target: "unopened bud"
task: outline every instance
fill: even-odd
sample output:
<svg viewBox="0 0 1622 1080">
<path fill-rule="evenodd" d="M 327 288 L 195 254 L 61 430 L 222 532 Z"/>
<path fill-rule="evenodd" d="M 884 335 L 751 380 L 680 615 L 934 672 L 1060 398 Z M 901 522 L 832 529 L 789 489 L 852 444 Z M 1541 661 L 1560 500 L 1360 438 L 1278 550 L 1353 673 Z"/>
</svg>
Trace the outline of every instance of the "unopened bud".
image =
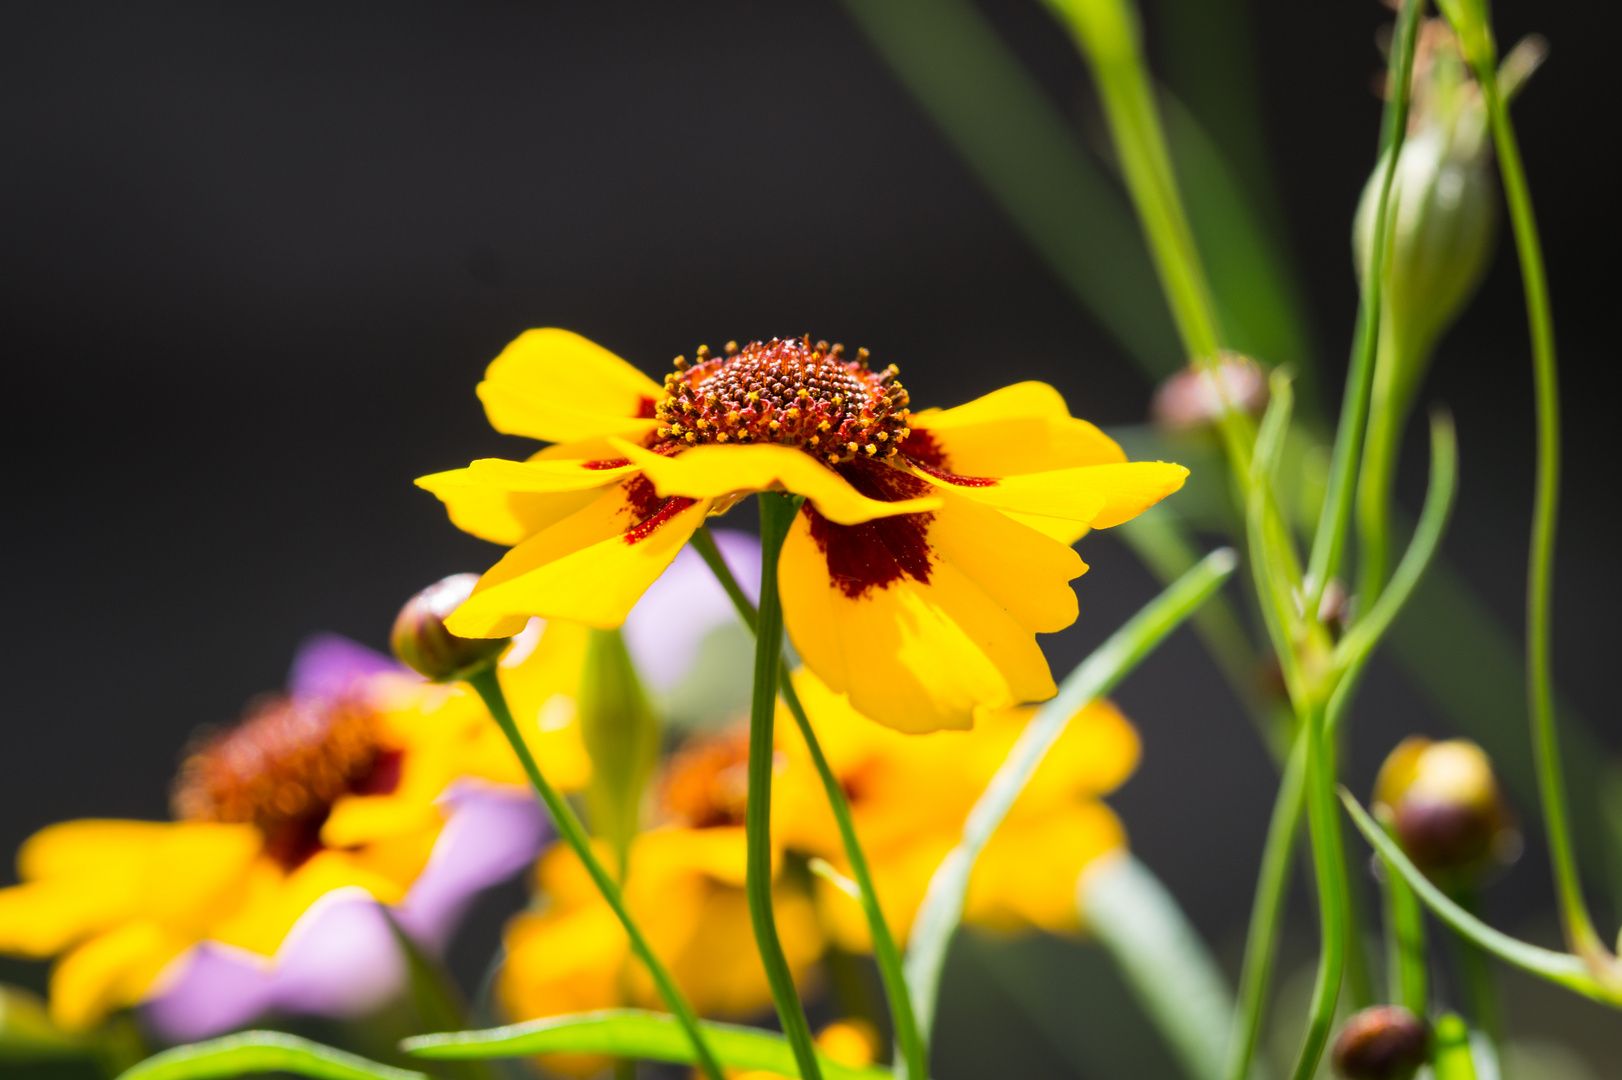
<svg viewBox="0 0 1622 1080">
<path fill-rule="evenodd" d="M 1268 393 L 1266 374 L 1255 362 L 1237 353 L 1223 352 L 1214 366 L 1195 364 L 1185 368 L 1168 378 L 1155 393 L 1150 413 L 1158 424 L 1173 430 L 1187 430 L 1211 425 L 1229 411 L 1259 414 L 1265 406 Z"/>
<path fill-rule="evenodd" d="M 1521 850 L 1519 833 L 1485 751 L 1469 740 L 1434 741 L 1410 736 L 1385 759 L 1375 784 L 1374 805 L 1376 816 L 1392 830 L 1405 853 L 1427 875 L 1473 875 L 1496 863 L 1511 863 Z"/>
<path fill-rule="evenodd" d="M 450 633 L 444 622 L 471 594 L 479 579 L 478 574 L 464 573 L 447 577 L 417 593 L 402 608 L 391 631 L 391 648 L 399 660 L 434 682 L 451 682 L 459 680 L 494 662 L 511 642 L 510 638 L 465 638 Z"/>
<path fill-rule="evenodd" d="M 1491 258 L 1496 217 L 1496 199 L 1484 100 L 1445 21 L 1433 18 L 1423 25 L 1415 59 L 1412 113 L 1390 188 L 1387 210 L 1388 230 L 1380 325 L 1381 363 L 1387 365 L 1382 387 L 1388 406 L 1406 412 L 1439 334 L 1456 318 L 1474 292 Z M 1382 158 L 1364 189 L 1354 223 L 1354 255 L 1360 276 L 1368 271 L 1379 194 L 1387 164 Z"/>
<path fill-rule="evenodd" d="M 1345 1024 L 1333 1047 L 1332 1058 L 1336 1072 L 1348 1080 L 1410 1080 L 1426 1060 L 1429 1040 L 1427 1028 L 1412 1012 L 1402 1006 L 1382 1005 L 1362 1010 L 1352 1015 Z"/>
</svg>

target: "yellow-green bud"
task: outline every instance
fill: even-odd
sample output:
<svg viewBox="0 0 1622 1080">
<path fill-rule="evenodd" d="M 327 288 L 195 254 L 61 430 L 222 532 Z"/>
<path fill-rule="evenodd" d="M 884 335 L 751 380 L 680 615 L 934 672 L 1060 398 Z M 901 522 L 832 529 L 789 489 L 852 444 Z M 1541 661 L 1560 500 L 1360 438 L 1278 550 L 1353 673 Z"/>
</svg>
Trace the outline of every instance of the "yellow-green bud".
<svg viewBox="0 0 1622 1080">
<path fill-rule="evenodd" d="M 1374 814 L 1392 831 L 1408 857 L 1430 876 L 1473 876 L 1494 863 L 1512 862 L 1520 851 L 1520 835 L 1485 751 L 1469 740 L 1434 741 L 1411 736 L 1396 747 L 1382 766 L 1374 789 Z"/>
<path fill-rule="evenodd" d="M 1388 366 L 1387 406 L 1406 411 L 1438 337 L 1460 313 L 1481 280 L 1491 256 L 1496 222 L 1496 193 L 1484 101 L 1453 36 L 1442 19 L 1423 23 L 1414 69 L 1414 92 L 1408 132 L 1398 158 L 1389 194 L 1386 273 L 1383 281 L 1380 332 L 1381 363 Z M 1364 189 L 1354 222 L 1354 255 L 1360 276 L 1368 272 L 1379 193 L 1387 162 L 1382 157 Z"/>
<path fill-rule="evenodd" d="M 399 660 L 434 682 L 451 682 L 459 680 L 494 662 L 509 645 L 511 638 L 464 638 L 450 633 L 443 621 L 470 596 L 479 579 L 477 574 L 465 573 L 447 577 L 417 593 L 402 608 L 391 631 L 391 648 Z"/>
<path fill-rule="evenodd" d="M 1429 1034 L 1425 1024 L 1406 1008 L 1394 1005 L 1380 1005 L 1359 1011 L 1349 1018 L 1336 1039 L 1332 1052 L 1332 1060 L 1337 1073 L 1348 1080 L 1410 1080 L 1427 1058 Z"/>
<path fill-rule="evenodd" d="M 658 760 L 660 735 L 658 722 L 645 696 L 620 630 L 591 630 L 576 704 L 582 737 L 593 766 L 586 794 L 593 833 L 609 841 L 624 859 L 640 825 L 643 792 Z"/>
</svg>

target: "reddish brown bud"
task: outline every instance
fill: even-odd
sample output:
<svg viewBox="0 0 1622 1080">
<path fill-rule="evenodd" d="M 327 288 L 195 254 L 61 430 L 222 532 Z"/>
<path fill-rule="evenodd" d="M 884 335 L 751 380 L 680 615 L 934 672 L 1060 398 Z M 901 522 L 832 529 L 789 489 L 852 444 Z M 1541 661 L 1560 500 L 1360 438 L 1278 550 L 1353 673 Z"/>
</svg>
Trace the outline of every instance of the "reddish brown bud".
<svg viewBox="0 0 1622 1080">
<path fill-rule="evenodd" d="M 1393 1005 L 1382 1005 L 1361 1010 L 1350 1017 L 1335 1042 L 1332 1057 L 1336 1072 L 1349 1080 L 1410 1080 L 1427 1058 L 1429 1033 L 1424 1023 L 1405 1007 Z"/>
<path fill-rule="evenodd" d="M 443 621 L 470 596 L 479 578 L 477 574 L 466 573 L 449 576 L 417 593 L 402 608 L 391 631 L 391 647 L 399 660 L 432 681 L 441 682 L 457 681 L 495 661 L 510 643 L 510 638 L 463 638 L 449 632 Z"/>
<path fill-rule="evenodd" d="M 1474 743 L 1467 740 L 1433 741 L 1416 736 L 1403 741 L 1387 758 L 1376 781 L 1374 800 L 1375 815 L 1394 832 L 1397 840 L 1414 864 L 1430 875 L 1476 874 L 1494 863 L 1510 863 L 1520 850 L 1519 833 L 1486 754 Z"/>
<path fill-rule="evenodd" d="M 1152 416 L 1161 426 L 1174 430 L 1185 430 L 1204 427 L 1214 423 L 1227 412 L 1260 413 L 1265 406 L 1268 394 L 1267 375 L 1255 362 L 1237 353 L 1226 352 L 1221 354 L 1214 369 L 1201 365 L 1191 365 L 1168 378 L 1156 392 L 1151 407 Z"/>
</svg>

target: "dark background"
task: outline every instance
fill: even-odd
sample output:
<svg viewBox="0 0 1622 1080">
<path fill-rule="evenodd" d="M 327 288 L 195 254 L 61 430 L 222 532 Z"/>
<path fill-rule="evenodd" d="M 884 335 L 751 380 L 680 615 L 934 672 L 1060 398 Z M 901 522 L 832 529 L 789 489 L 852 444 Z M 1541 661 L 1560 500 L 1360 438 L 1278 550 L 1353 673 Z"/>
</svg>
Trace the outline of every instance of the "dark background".
<svg viewBox="0 0 1622 1080">
<path fill-rule="evenodd" d="M 879 363 L 897 362 L 917 404 L 953 403 L 1020 378 L 1051 380 L 1078 414 L 1106 425 L 1141 422 L 1151 387 L 1031 251 L 836 3 L 406 4 L 8 4 L 0 14 L 0 303 L 3 319 L 6 510 L 0 531 L 6 700 L 0 748 L 0 851 L 51 821 L 80 816 L 162 817 L 176 753 L 194 726 L 230 719 L 249 696 L 279 684 L 298 639 L 328 628 L 380 647 L 397 604 L 443 573 L 487 567 L 499 552 L 454 530 L 412 477 L 523 446 L 489 431 L 472 391 L 485 363 L 525 327 L 565 325 L 655 372 L 698 343 L 806 332 L 872 348 Z M 1622 584 L 1611 549 L 1617 404 L 1605 374 L 1615 361 L 1618 148 L 1609 6 L 1520 3 L 1495 12 L 1504 47 L 1532 28 L 1550 37 L 1554 52 L 1516 109 L 1548 253 L 1563 355 L 1567 459 L 1557 639 L 1561 685 L 1615 749 L 1614 616 Z M 1327 386 L 1339 383 L 1356 299 L 1346 235 L 1376 142 L 1375 30 L 1390 14 L 1374 3 L 1255 1 L 1249 14 L 1269 155 L 1285 225 Z M 1119 693 L 1146 740 L 1143 769 L 1116 798 L 1135 845 L 1223 951 L 1241 935 L 1274 779 L 1255 736 L 1193 640 L 1181 634 Z M 1510 626 L 1519 622 L 1531 480 L 1530 379 L 1518 275 L 1507 243 L 1466 321 L 1446 339 L 1425 396 L 1450 403 L 1460 422 L 1464 492 L 1447 551 Z M 1062 671 L 1153 592 L 1151 579 L 1120 544 L 1101 534 L 1083 542 L 1082 620 L 1051 644 Z M 1092 91 L 1076 54 L 1035 0 L 982 4 L 1081 131 Z M 1363 698 L 1348 773 L 1361 792 L 1397 737 L 1447 730 L 1391 667 L 1378 667 Z M 1544 853 L 1536 842 L 1493 898 L 1502 925 L 1536 925 L 1548 908 Z M 1412 441 L 1404 497 L 1416 498 L 1425 453 Z"/>
</svg>

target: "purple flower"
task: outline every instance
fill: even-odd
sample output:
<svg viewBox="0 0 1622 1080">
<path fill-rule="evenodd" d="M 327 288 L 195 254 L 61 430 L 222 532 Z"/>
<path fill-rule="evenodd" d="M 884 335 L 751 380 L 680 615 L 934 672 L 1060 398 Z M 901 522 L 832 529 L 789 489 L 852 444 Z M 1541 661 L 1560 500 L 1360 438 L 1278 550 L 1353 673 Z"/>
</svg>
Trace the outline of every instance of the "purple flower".
<svg viewBox="0 0 1622 1080">
<path fill-rule="evenodd" d="M 624 623 L 623 636 L 641 677 L 652 690 L 663 693 L 675 687 L 688 672 L 706 635 L 718 627 L 739 622 L 733 604 L 703 559 L 688 545 L 637 602 Z M 751 601 L 758 603 L 760 576 L 760 544 L 751 534 L 722 530 L 711 530 L 723 559 Z"/>
</svg>

